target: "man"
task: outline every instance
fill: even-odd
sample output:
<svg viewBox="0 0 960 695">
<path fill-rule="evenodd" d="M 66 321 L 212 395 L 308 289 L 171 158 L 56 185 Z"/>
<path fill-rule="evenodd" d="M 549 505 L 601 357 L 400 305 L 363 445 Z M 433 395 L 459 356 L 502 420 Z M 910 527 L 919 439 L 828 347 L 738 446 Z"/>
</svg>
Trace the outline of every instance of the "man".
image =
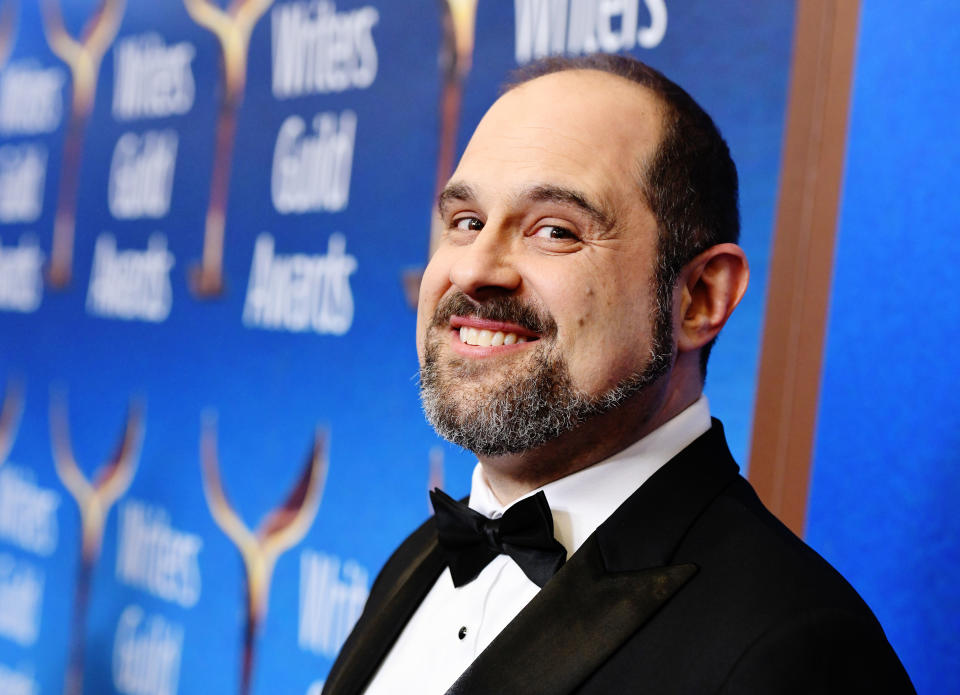
<svg viewBox="0 0 960 695">
<path fill-rule="evenodd" d="M 702 389 L 708 350 L 747 288 L 747 261 L 738 245 L 737 174 L 725 144 L 708 116 L 678 86 L 629 57 L 596 56 L 577 60 L 552 59 L 536 64 L 492 106 L 477 128 L 437 205 L 445 233 L 422 279 L 417 332 L 424 410 L 438 433 L 478 455 L 468 508 L 435 492 L 436 515 L 407 539 L 386 564 L 372 589 L 366 609 L 329 675 L 324 693 L 500 694 L 913 692 L 908 678 L 870 611 L 841 577 L 764 509 L 730 457 L 719 422 L 711 420 Z"/>
</svg>

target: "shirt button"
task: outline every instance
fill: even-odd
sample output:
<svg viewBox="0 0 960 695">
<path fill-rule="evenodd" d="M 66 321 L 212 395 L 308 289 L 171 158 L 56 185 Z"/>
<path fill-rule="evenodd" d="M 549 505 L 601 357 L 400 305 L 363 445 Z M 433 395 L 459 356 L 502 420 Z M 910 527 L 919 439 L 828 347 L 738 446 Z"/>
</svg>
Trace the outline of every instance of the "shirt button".
<svg viewBox="0 0 960 695">
<path fill-rule="evenodd" d="M 467 630 L 466 626 L 462 626 L 459 630 L 458 633 L 458 639 L 463 640 L 467 634 Z"/>
</svg>

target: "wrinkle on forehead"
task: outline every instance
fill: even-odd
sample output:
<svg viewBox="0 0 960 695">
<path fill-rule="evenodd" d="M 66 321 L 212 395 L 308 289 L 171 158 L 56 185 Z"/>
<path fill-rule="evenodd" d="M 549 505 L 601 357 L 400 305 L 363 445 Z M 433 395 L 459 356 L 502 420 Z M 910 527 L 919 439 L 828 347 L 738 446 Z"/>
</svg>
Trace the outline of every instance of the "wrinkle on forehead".
<svg viewBox="0 0 960 695">
<path fill-rule="evenodd" d="M 605 132 L 604 142 L 597 142 L 590 129 L 567 127 L 562 124 L 533 124 L 519 122 L 515 119 L 510 119 L 505 123 L 497 121 L 481 123 L 462 156 L 464 160 L 478 156 L 522 166 L 537 166 L 545 160 L 557 165 L 567 164 L 576 171 L 603 161 L 606 166 L 612 166 L 622 162 L 624 150 L 636 148 L 636 140 L 630 137 L 616 137 L 609 131 Z"/>
<path fill-rule="evenodd" d="M 609 227 L 617 207 L 605 182 L 612 173 L 616 181 L 634 190 L 639 180 L 634 177 L 635 166 L 631 159 L 603 153 L 581 138 L 551 131 L 549 138 L 543 138 L 545 129 L 539 129 L 538 143 L 531 138 L 495 132 L 492 137 L 477 137 L 471 142 L 450 182 L 469 188 L 474 201 L 481 190 L 492 185 L 509 196 L 514 203 L 523 198 L 573 203 L 586 210 L 602 227 Z M 466 201 L 466 196 L 457 196 Z"/>
</svg>

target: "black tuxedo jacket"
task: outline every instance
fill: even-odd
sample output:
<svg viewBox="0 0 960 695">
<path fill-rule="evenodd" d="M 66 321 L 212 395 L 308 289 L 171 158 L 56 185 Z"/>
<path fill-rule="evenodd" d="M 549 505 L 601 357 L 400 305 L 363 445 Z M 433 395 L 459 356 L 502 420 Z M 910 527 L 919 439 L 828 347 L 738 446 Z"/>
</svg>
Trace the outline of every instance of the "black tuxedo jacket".
<svg viewBox="0 0 960 695">
<path fill-rule="evenodd" d="M 847 581 L 765 509 L 731 457 L 718 420 L 712 429 L 667 463 L 610 516 L 450 688 L 447 695 L 675 694 L 914 693 L 913 686 L 874 616 Z M 432 518 L 412 534 L 387 562 L 373 587 L 363 613 L 325 681 L 324 695 L 361 694 L 410 617 L 445 567 Z"/>
</svg>

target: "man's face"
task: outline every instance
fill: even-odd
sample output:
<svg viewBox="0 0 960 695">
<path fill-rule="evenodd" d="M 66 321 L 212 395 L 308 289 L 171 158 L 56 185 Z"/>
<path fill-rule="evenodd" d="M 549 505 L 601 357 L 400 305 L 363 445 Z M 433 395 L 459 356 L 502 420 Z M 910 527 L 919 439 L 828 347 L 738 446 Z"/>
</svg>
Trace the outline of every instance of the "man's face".
<svg viewBox="0 0 960 695">
<path fill-rule="evenodd" d="M 653 155 L 660 137 L 661 112 L 656 96 L 629 81 L 597 71 L 568 71 L 541 77 L 512 90 L 494 104 L 479 125 L 439 202 L 443 235 L 423 277 L 419 299 L 417 341 L 425 410 L 440 433 L 481 455 L 492 456 L 535 448 L 648 386 L 668 368 L 672 349 L 669 309 L 657 314 L 654 283 L 657 252 L 657 223 L 640 196 L 641 165 Z"/>
</svg>

